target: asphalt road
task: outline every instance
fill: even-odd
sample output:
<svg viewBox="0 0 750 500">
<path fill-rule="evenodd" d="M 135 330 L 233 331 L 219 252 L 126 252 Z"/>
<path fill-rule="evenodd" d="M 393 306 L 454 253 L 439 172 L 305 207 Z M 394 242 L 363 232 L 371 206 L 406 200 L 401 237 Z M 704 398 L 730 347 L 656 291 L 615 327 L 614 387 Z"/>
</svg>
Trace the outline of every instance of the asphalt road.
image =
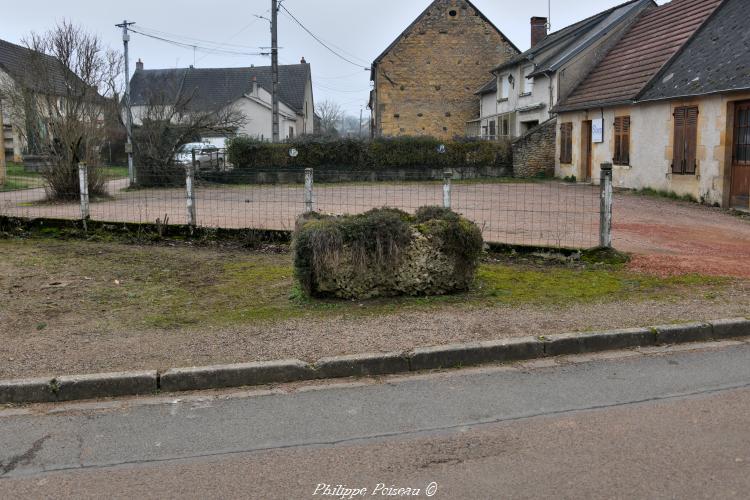
<svg viewBox="0 0 750 500">
<path fill-rule="evenodd" d="M 335 384 L 300 384 L 265 391 L 205 394 L 0 410 L 0 498 L 340 498 L 339 483 L 349 489 L 367 488 L 366 496 L 343 495 L 368 499 L 381 482 L 386 488 L 414 488 L 425 499 L 429 484 L 436 488 L 434 498 L 748 498 L 750 489 L 750 344 L 729 342 L 698 350 L 643 350 L 648 354 L 610 353 L 595 357 L 573 357 L 518 365 Z M 328 483 L 335 495 L 322 496 Z"/>
</svg>

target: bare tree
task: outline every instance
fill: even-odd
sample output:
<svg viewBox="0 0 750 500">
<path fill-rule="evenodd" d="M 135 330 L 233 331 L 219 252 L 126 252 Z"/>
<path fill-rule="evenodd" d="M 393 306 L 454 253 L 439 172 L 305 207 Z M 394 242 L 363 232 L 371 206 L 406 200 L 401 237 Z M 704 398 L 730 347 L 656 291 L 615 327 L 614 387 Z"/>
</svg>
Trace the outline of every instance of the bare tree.
<svg viewBox="0 0 750 500">
<path fill-rule="evenodd" d="M 93 196 L 106 194 L 105 178 L 100 168 L 100 154 L 106 141 L 105 118 L 117 115 L 118 80 L 122 59 L 120 54 L 105 47 L 100 39 L 67 21 L 63 21 L 48 31 L 41 34 L 33 33 L 23 41 L 28 49 L 28 62 L 25 73 L 0 83 L 3 92 L 8 98 L 14 119 L 25 126 L 20 127 L 28 154 L 43 156 L 47 163 L 40 174 L 46 179 L 48 195 L 51 199 L 73 199 L 79 197 L 78 162 L 87 162 L 89 166 L 89 191 Z"/>
<path fill-rule="evenodd" d="M 230 137 L 247 122 L 246 115 L 231 104 L 220 106 L 211 106 L 199 105 L 194 92 L 188 94 L 168 89 L 162 89 L 147 96 L 145 106 L 139 106 L 134 109 L 134 119 L 137 124 L 134 131 L 134 138 L 136 158 L 136 181 L 138 186 L 144 187 L 178 185 L 185 182 L 185 165 L 179 163 L 176 159 L 181 147 L 187 143 L 194 142 L 205 136 L 221 136 Z"/>
<path fill-rule="evenodd" d="M 320 102 L 316 106 L 316 112 L 320 118 L 321 122 L 321 134 L 326 135 L 338 135 L 338 129 L 344 117 L 344 109 L 337 103 L 330 100 L 325 100 Z"/>
</svg>

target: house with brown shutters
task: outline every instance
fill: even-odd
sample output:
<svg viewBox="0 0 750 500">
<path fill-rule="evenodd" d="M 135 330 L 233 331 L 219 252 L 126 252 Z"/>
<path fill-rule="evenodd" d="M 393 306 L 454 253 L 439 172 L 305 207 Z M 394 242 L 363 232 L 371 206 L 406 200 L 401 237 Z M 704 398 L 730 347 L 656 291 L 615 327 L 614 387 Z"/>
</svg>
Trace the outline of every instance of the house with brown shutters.
<svg viewBox="0 0 750 500">
<path fill-rule="evenodd" d="M 691 196 L 705 203 L 750 211 L 750 31 L 746 27 L 747 0 L 673 0 L 663 5 L 646 9 L 628 31 L 570 94 L 557 105 L 558 127 L 556 150 L 556 175 L 560 177 L 574 176 L 580 181 L 598 182 L 601 163 L 612 163 L 614 186 L 633 189 L 649 188 Z"/>
</svg>

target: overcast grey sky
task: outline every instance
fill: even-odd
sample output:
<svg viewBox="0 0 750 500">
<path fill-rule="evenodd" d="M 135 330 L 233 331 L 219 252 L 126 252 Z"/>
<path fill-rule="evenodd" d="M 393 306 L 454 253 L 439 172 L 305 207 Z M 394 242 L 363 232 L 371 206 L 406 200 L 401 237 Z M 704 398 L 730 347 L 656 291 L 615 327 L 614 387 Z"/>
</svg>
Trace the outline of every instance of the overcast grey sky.
<svg viewBox="0 0 750 500">
<path fill-rule="evenodd" d="M 70 0 L 28 0 L 13 3 L 13 8 L 3 9 L 0 19 L 0 38 L 17 43 L 31 31 L 43 31 L 64 17 L 100 35 L 113 47 L 122 48 L 121 33 L 113 26 L 125 19 L 138 22 L 134 29 L 163 32 L 162 37 L 183 41 L 189 45 L 215 46 L 207 42 L 226 43 L 223 49 L 250 54 L 270 45 L 269 23 L 255 15 L 269 16 L 271 0 L 127 0 L 123 2 Z M 354 115 L 367 104 L 370 74 L 364 70 L 429 4 L 431 0 L 283 0 L 287 9 L 313 32 L 359 66 L 344 61 L 327 51 L 290 19 L 284 11 L 280 13 L 279 33 L 280 57 L 282 63 L 297 63 L 303 55 L 312 66 L 316 101 L 332 98 Z M 528 49 L 530 41 L 529 17 L 547 15 L 547 0 L 474 0 L 474 4 L 521 50 Z M 194 51 L 133 34 L 130 47 L 132 62 L 142 57 L 147 68 L 186 67 L 194 62 Z M 556 30 L 624 1 L 620 0 L 552 0 L 552 29 Z M 195 62 L 197 67 L 221 67 L 257 65 L 270 65 L 270 57 L 211 53 L 195 50 Z"/>
</svg>

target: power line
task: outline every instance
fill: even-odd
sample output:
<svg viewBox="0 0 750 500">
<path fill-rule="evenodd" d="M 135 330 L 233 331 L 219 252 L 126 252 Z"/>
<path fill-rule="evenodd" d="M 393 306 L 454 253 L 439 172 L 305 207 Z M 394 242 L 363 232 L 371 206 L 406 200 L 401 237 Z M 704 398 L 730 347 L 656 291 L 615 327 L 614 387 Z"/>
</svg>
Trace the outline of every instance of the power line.
<svg viewBox="0 0 750 500">
<path fill-rule="evenodd" d="M 182 43 L 196 44 L 205 44 L 218 47 L 222 46 L 226 46 L 233 49 L 258 49 L 259 47 L 230 43 L 228 41 L 220 42 L 187 36 L 158 30 L 154 28 L 145 27 L 139 25 L 139 29 L 147 34 L 152 35 L 165 37 L 172 40 L 183 41 Z M 241 29 L 241 31 L 229 38 L 230 39 L 235 37 L 240 33 L 246 30 L 254 24 L 257 20 L 257 19 Z"/>
<path fill-rule="evenodd" d="M 348 63 L 361 68 L 363 67 L 363 65 L 355 62 L 337 52 L 328 45 L 317 36 L 304 25 L 283 5 L 280 7 L 304 30 L 320 44 L 333 54 Z M 371 69 L 364 66 L 364 70 L 368 71 Z"/>
<path fill-rule="evenodd" d="M 130 28 L 131 32 L 166 43 L 186 49 L 210 53 L 217 53 L 238 56 L 265 56 L 270 54 L 263 52 L 248 52 L 224 49 L 213 47 L 207 47 L 191 43 L 182 42 L 151 34 L 146 33 Z"/>
</svg>

